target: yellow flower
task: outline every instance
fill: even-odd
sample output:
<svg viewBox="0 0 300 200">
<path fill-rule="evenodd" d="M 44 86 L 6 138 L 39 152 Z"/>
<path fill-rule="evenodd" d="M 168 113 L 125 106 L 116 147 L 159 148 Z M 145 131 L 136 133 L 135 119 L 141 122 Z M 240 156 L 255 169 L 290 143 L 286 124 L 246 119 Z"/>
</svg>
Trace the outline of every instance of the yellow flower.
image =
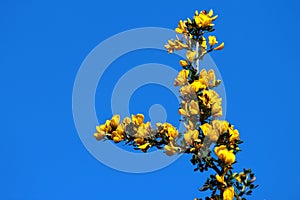
<svg viewBox="0 0 300 200">
<path fill-rule="evenodd" d="M 213 26 L 215 25 L 211 23 L 218 17 L 216 16 L 212 16 L 213 14 L 213 10 L 210 10 L 208 14 L 207 13 L 206 11 L 201 11 L 200 13 L 196 12 L 195 13 L 194 19 L 198 27 L 204 28 L 212 26 Z"/>
<path fill-rule="evenodd" d="M 204 90 L 201 97 L 200 95 L 199 98 L 202 102 L 203 105 L 209 108 L 211 108 L 212 101 L 211 97 L 211 93 L 210 91 L 212 90 Z"/>
<path fill-rule="evenodd" d="M 200 71 L 199 80 L 201 80 L 205 83 L 206 87 L 211 87 L 209 88 L 216 86 L 216 81 L 215 73 L 214 70 L 210 69 L 207 73 L 206 69 L 203 69 Z M 217 81 L 218 82 L 220 82 L 220 80 Z"/>
<path fill-rule="evenodd" d="M 175 150 L 178 148 L 174 147 L 175 146 L 171 143 L 169 143 L 169 144 L 164 146 L 165 152 L 168 156 L 174 156 L 172 155 L 176 154 L 177 151 Z"/>
<path fill-rule="evenodd" d="M 199 98 L 202 102 L 207 108 L 211 108 L 211 115 L 214 117 L 221 117 L 222 115 L 222 109 L 221 105 L 222 101 L 222 98 L 219 97 L 218 93 L 213 90 L 205 90 Z"/>
<path fill-rule="evenodd" d="M 147 152 L 148 148 L 149 150 L 150 144 L 148 143 L 144 143 L 146 144 L 140 145 L 137 147 L 144 152 Z"/>
<path fill-rule="evenodd" d="M 222 146 L 215 147 L 214 151 L 216 155 L 217 155 L 219 159 L 223 161 L 225 164 L 230 165 L 234 162 L 235 162 L 235 155 L 232 150 L 229 151 L 226 147 L 225 145 L 220 145 Z"/>
<path fill-rule="evenodd" d="M 163 46 L 167 49 L 168 53 L 173 53 L 174 52 L 174 48 L 168 44 L 167 44 Z"/>
<path fill-rule="evenodd" d="M 215 36 L 208 36 L 210 46 L 212 46 L 218 43 L 218 41 L 217 41 Z"/>
<path fill-rule="evenodd" d="M 179 114 L 183 116 L 189 116 L 188 107 L 188 106 L 187 102 L 184 101 L 181 103 L 181 107 L 178 111 Z"/>
<path fill-rule="evenodd" d="M 217 103 L 221 105 L 222 99 L 220 98 L 219 97 L 218 93 L 213 90 L 205 90 L 203 91 L 201 96 L 199 96 L 199 98 L 202 102 L 207 108 L 211 108 Z"/>
<path fill-rule="evenodd" d="M 105 132 L 98 132 L 94 133 L 94 135 L 95 139 L 99 141 L 100 140 L 102 140 L 105 136 L 106 135 Z"/>
<path fill-rule="evenodd" d="M 174 85 L 175 86 L 181 86 L 186 84 L 187 83 L 187 79 L 189 74 L 189 70 L 187 70 L 183 69 L 185 70 L 181 70 L 175 80 Z"/>
<path fill-rule="evenodd" d="M 221 102 L 215 102 L 212 106 L 211 115 L 214 117 L 221 117 L 223 113 L 222 114 L 222 109 Z"/>
<path fill-rule="evenodd" d="M 194 92 L 198 92 L 199 90 L 206 89 L 206 87 L 207 87 L 204 79 L 200 79 L 198 80 L 194 80 L 196 81 L 192 82 L 190 86 L 193 88 Z"/>
<path fill-rule="evenodd" d="M 151 126 L 150 122 L 146 122 L 148 123 L 144 123 L 140 124 L 137 130 L 137 132 L 135 136 L 138 137 L 146 138 L 150 133 Z"/>
<path fill-rule="evenodd" d="M 111 120 L 111 125 L 113 129 L 117 127 L 119 125 L 120 121 L 120 115 L 116 114 L 118 115 L 114 115 Z"/>
<path fill-rule="evenodd" d="M 178 136 L 178 131 L 175 127 L 171 126 L 173 127 L 168 127 L 167 133 L 168 131 L 169 140 L 172 141 Z"/>
<path fill-rule="evenodd" d="M 174 46 L 175 50 L 179 50 L 183 49 L 188 48 L 188 46 L 180 41 L 181 40 L 175 40 L 174 43 L 175 45 Z"/>
<path fill-rule="evenodd" d="M 199 77 L 199 79 L 194 81 L 191 85 L 194 89 L 196 93 L 197 92 L 201 89 L 211 88 L 216 86 L 216 83 L 218 83 L 221 81 L 216 81 L 216 79 L 214 71 L 211 68 L 207 73 L 206 69 L 202 69 L 200 72 Z"/>
<path fill-rule="evenodd" d="M 229 128 L 229 123 L 227 121 L 223 120 L 214 120 L 213 119 L 212 124 L 214 128 L 219 134 L 220 135 L 226 132 L 227 132 L 228 126 Z"/>
<path fill-rule="evenodd" d="M 198 102 L 194 101 L 196 100 L 191 100 L 191 102 L 189 104 L 189 108 L 190 114 L 195 115 L 199 114 L 199 107 Z"/>
<path fill-rule="evenodd" d="M 193 62 L 196 55 L 196 53 L 197 52 L 193 51 L 188 50 L 186 54 L 186 57 L 188 61 Z"/>
<path fill-rule="evenodd" d="M 202 37 L 201 43 L 201 47 L 205 50 L 207 49 L 207 43 L 205 37 Z"/>
<path fill-rule="evenodd" d="M 194 126 L 195 127 L 193 122 L 190 120 L 189 119 L 187 123 L 184 123 L 185 128 L 188 130 L 194 130 Z"/>
<path fill-rule="evenodd" d="M 179 62 L 182 67 L 185 67 L 189 65 L 187 61 L 185 60 L 180 60 Z"/>
<path fill-rule="evenodd" d="M 239 140 L 240 139 L 239 136 L 239 132 L 236 128 L 235 130 L 233 125 L 231 125 L 228 130 L 229 132 L 230 137 L 229 140 L 232 144 L 233 142 L 234 144 L 235 140 Z"/>
<path fill-rule="evenodd" d="M 106 126 L 104 125 L 98 125 L 100 126 L 96 126 L 96 131 L 99 132 L 106 132 L 105 128 L 106 130 Z"/>
<path fill-rule="evenodd" d="M 223 195 L 223 200 L 233 200 L 234 198 L 234 189 L 231 185 L 230 187 L 228 187 L 224 190 Z"/>
<path fill-rule="evenodd" d="M 164 47 L 167 49 L 168 53 L 173 53 L 175 49 L 176 50 L 179 50 L 188 48 L 188 45 L 182 43 L 180 40 L 176 40 L 172 41 L 173 40 L 168 40 L 168 45 L 167 43 Z"/>
<path fill-rule="evenodd" d="M 98 126 L 96 126 L 97 133 L 98 131 L 100 133 L 102 131 L 108 133 L 110 133 L 112 130 L 111 124 L 110 120 L 106 120 L 106 123 L 102 125 Z"/>
<path fill-rule="evenodd" d="M 212 127 L 210 124 L 206 123 L 200 126 L 200 127 L 203 132 L 204 135 L 207 136 L 209 131 L 213 128 Z"/>
<path fill-rule="evenodd" d="M 191 100 L 189 103 L 185 101 L 182 101 L 180 109 L 178 111 L 179 114 L 183 116 L 189 117 L 191 115 L 198 115 L 199 113 L 199 107 L 198 102 L 194 101 L 196 100 Z"/>
<path fill-rule="evenodd" d="M 204 135 L 208 137 L 211 141 L 216 142 L 221 134 L 223 134 L 228 131 L 229 127 L 229 123 L 227 121 L 223 120 L 213 120 L 211 124 L 206 123 L 200 126 L 201 130 L 202 130 Z"/>
<path fill-rule="evenodd" d="M 208 14 L 208 16 L 212 17 L 213 13 L 213 10 L 211 8 Z M 217 17 L 216 15 L 215 18 Z"/>
<path fill-rule="evenodd" d="M 142 114 L 136 114 L 138 115 L 134 115 L 130 116 L 132 117 L 132 122 L 137 125 L 141 125 L 143 123 L 144 119 L 144 115 Z"/>
<path fill-rule="evenodd" d="M 195 95 L 195 92 L 191 85 L 184 85 L 186 86 L 182 86 L 180 89 L 180 93 L 184 96 L 189 95 Z"/>
<path fill-rule="evenodd" d="M 173 141 L 178 135 L 179 134 L 178 131 L 172 124 L 168 123 L 160 124 L 162 123 L 158 123 L 156 124 L 158 131 L 159 129 L 160 133 L 165 133 L 167 137 L 168 137 L 170 141 Z"/>
<path fill-rule="evenodd" d="M 216 180 L 220 183 L 226 186 L 227 184 L 224 179 L 224 175 L 220 176 L 217 174 L 216 176 Z"/>
<path fill-rule="evenodd" d="M 178 26 L 175 30 L 176 32 L 180 34 L 188 32 L 186 30 L 186 28 L 185 21 L 180 20 L 178 24 Z"/>
<path fill-rule="evenodd" d="M 102 140 L 105 137 L 106 133 L 110 133 L 117 128 L 118 124 L 119 126 L 120 116 L 118 115 L 114 115 L 116 116 L 113 116 L 111 120 L 106 120 L 106 123 L 98 126 L 96 126 L 96 131 L 98 132 L 94 133 L 94 137 L 98 140 Z"/>
<path fill-rule="evenodd" d="M 127 125 L 131 123 L 131 119 L 129 117 L 125 117 L 123 120 L 123 122 L 126 126 Z"/>
<path fill-rule="evenodd" d="M 124 124 L 120 124 L 115 131 L 113 131 L 111 136 L 113 140 L 115 143 L 119 143 L 120 141 L 124 140 L 125 136 L 125 129 L 124 131 L 125 126 Z"/>
<path fill-rule="evenodd" d="M 220 45 L 213 49 L 216 50 L 222 50 L 224 47 L 224 43 L 223 41 Z"/>
<path fill-rule="evenodd" d="M 210 141 L 214 142 L 218 142 L 217 141 L 219 137 L 219 134 L 218 133 L 210 124 L 206 123 L 200 126 L 200 127 L 203 132 L 204 135 L 208 137 Z"/>
<path fill-rule="evenodd" d="M 220 135 L 225 133 L 228 132 L 229 132 L 230 137 L 229 139 L 230 143 L 234 143 L 235 141 L 240 139 L 239 136 L 239 132 L 236 128 L 235 130 L 233 125 L 229 125 L 229 122 L 228 122 L 224 120 L 213 120 L 212 123 L 213 127 Z"/>
<path fill-rule="evenodd" d="M 208 84 L 209 87 L 213 87 L 216 86 L 216 78 L 214 70 L 210 69 L 207 74 Z"/>
<path fill-rule="evenodd" d="M 184 138 L 187 144 L 192 145 L 193 145 L 194 141 L 198 140 L 199 133 L 198 130 L 191 130 L 187 131 L 184 135 Z"/>
</svg>

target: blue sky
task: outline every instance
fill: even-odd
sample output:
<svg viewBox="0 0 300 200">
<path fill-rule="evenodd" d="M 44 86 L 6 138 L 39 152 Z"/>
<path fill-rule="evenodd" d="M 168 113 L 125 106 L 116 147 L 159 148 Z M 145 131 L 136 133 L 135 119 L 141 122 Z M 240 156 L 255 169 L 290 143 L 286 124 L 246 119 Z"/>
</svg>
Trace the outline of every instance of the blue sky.
<svg viewBox="0 0 300 200">
<path fill-rule="evenodd" d="M 220 70 L 226 88 L 227 102 L 227 119 L 239 129 L 243 140 L 242 151 L 238 158 L 238 166 L 252 167 L 258 177 L 257 182 L 260 186 L 249 199 L 264 200 L 299 199 L 298 187 L 299 171 L 298 140 L 300 139 L 298 127 L 299 111 L 298 101 L 299 69 L 298 53 L 299 39 L 299 3 L 295 1 L 265 0 L 239 1 L 235 0 L 219 1 L 214 0 L 198 1 L 106 1 L 10 1 L 5 0 L 0 2 L 0 55 L 1 121 L 2 135 L 0 148 L 2 160 L 0 167 L 0 199 L 18 200 L 95 199 L 124 199 L 141 198 L 145 200 L 156 199 L 191 199 L 201 195 L 197 190 L 205 179 L 205 175 L 194 173 L 188 157 L 183 156 L 171 165 L 161 170 L 145 174 L 132 174 L 120 172 L 105 166 L 92 157 L 79 139 L 72 116 L 72 90 L 77 71 L 87 54 L 102 41 L 115 34 L 129 29 L 148 26 L 170 28 L 176 27 L 178 20 L 192 15 L 195 9 L 214 9 L 219 15 L 216 25 L 218 38 L 226 42 L 226 48 L 221 52 L 212 53 L 212 57 Z M 133 95 L 129 110 L 134 113 L 138 112 L 147 113 L 149 106 L 146 108 L 137 102 L 143 102 L 147 105 L 158 103 L 166 104 L 169 110 L 173 105 L 168 98 L 170 94 L 165 89 L 149 85 L 141 88 Z M 169 58 L 161 53 L 156 56 L 149 56 L 156 51 L 149 51 L 145 53 L 136 52 L 115 62 L 106 74 L 118 73 L 118 62 L 128 69 L 145 61 L 158 62 Z M 111 116 L 110 110 L 103 109 L 107 99 L 101 99 L 101 89 L 110 95 L 109 89 L 118 79 L 105 77 L 102 81 L 106 89 L 98 86 L 96 97 L 97 114 L 100 122 Z M 178 66 L 173 67 L 178 70 Z"/>
</svg>

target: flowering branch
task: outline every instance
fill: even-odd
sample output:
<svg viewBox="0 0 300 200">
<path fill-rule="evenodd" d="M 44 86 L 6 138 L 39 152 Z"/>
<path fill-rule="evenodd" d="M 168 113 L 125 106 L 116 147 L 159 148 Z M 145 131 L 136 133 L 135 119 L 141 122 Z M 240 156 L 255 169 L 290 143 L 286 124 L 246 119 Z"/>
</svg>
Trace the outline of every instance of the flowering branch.
<svg viewBox="0 0 300 200">
<path fill-rule="evenodd" d="M 230 123 L 225 120 L 218 120 L 222 115 L 222 99 L 214 89 L 222 82 L 216 78 L 214 70 L 200 70 L 199 61 L 203 59 L 206 54 L 216 50 L 222 50 L 224 47 L 224 42 L 217 46 L 218 42 L 216 36 L 210 35 L 206 38 L 206 34 L 210 33 L 214 31 L 214 26 L 213 21 L 217 20 L 217 15 L 213 16 L 213 10 L 207 11 L 204 10 L 200 12 L 196 11 L 192 20 L 188 18 L 187 20 L 180 20 L 175 31 L 183 36 L 179 39 L 178 35 L 175 40 L 169 40 L 165 46 L 169 54 L 179 50 L 186 50 L 186 59 L 178 62 L 183 68 L 179 73 L 173 84 L 180 87 L 181 101 L 180 107 L 178 111 L 185 126 L 185 131 L 181 133 L 172 125 L 168 123 L 157 123 L 155 128 L 151 126 L 150 122 L 144 122 L 144 115 L 140 114 L 132 115 L 131 118 L 127 117 L 121 120 L 119 115 L 115 115 L 103 125 L 96 126 L 96 132 L 93 136 L 98 140 L 111 140 L 117 143 L 122 142 L 146 153 L 152 148 L 163 149 L 168 156 L 185 153 L 192 154 L 191 162 L 195 167 L 194 171 L 204 172 L 210 169 L 215 172 L 207 179 L 200 191 L 211 190 L 211 195 L 204 200 L 236 200 L 247 199 L 243 196 L 252 194 L 252 190 L 258 186 L 254 185 L 255 177 L 251 169 L 244 169 L 240 174 L 233 171 L 233 166 L 236 162 L 236 155 L 240 150 L 239 145 L 243 143 L 240 139 L 239 131 Z M 213 145 L 213 152 L 209 151 Z M 203 200 L 200 198 L 194 198 L 197 200 Z"/>
</svg>

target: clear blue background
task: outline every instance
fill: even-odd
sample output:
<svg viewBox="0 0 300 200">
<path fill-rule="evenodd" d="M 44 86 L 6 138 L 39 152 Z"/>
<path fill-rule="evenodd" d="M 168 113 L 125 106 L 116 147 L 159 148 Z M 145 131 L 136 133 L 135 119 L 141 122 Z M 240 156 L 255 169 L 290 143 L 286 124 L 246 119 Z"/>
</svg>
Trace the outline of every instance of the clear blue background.
<svg viewBox="0 0 300 200">
<path fill-rule="evenodd" d="M 192 15 L 195 9 L 205 9 L 214 8 L 220 17 L 217 21 L 217 36 L 227 44 L 225 49 L 212 55 L 220 70 L 227 90 L 227 117 L 240 131 L 244 142 L 243 151 L 239 156 L 239 166 L 251 167 L 257 174 L 259 187 L 249 199 L 262 200 L 300 199 L 299 188 L 299 105 L 299 27 L 299 3 L 295 1 L 264 0 L 240 1 L 236 0 L 216 1 L 164 1 L 160 0 L 144 1 L 16 1 L 2 0 L 0 4 L 0 49 L 1 131 L 0 199 L 28 200 L 103 199 L 192 199 L 201 195 L 197 190 L 204 181 L 205 175 L 194 173 L 188 157 L 182 157 L 172 165 L 162 170 L 146 174 L 127 174 L 110 169 L 97 161 L 88 153 L 78 137 L 72 118 L 71 96 L 74 79 L 82 61 L 93 48 L 102 41 L 119 32 L 138 27 L 154 26 L 170 28 L 176 27 L 178 20 Z M 110 117 L 110 111 L 105 109 L 102 114 L 98 109 L 99 121 Z M 145 112 L 142 106 L 136 107 L 133 99 L 132 112 Z M 143 95 L 136 93 L 136 98 L 143 98 Z M 97 106 L 101 106 L 100 99 L 97 99 Z M 161 101 L 167 102 L 167 98 L 161 97 Z M 146 87 L 136 92 L 145 92 Z M 133 58 L 129 56 L 128 63 Z"/>
</svg>

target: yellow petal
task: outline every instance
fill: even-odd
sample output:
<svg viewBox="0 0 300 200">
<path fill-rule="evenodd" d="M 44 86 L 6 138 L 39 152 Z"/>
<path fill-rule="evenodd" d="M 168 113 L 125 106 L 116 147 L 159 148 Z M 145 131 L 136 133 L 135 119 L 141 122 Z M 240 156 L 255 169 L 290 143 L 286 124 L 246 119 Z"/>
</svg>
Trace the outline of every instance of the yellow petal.
<svg viewBox="0 0 300 200">
<path fill-rule="evenodd" d="M 204 80 L 202 79 L 198 80 L 196 80 L 192 83 L 190 85 L 193 89 L 196 93 L 197 92 L 201 89 L 206 89 L 206 85 Z"/>
<path fill-rule="evenodd" d="M 218 15 L 216 15 L 210 19 L 213 21 L 216 19 L 217 19 Z"/>
<path fill-rule="evenodd" d="M 112 134 L 112 138 L 115 143 L 118 143 L 122 141 L 124 137 L 122 136 L 124 135 L 119 134 L 117 131 L 113 131 Z"/>
<path fill-rule="evenodd" d="M 103 139 L 105 137 L 105 133 L 103 132 L 96 132 L 98 133 L 94 133 L 94 137 L 97 139 L 95 140 L 99 140 L 98 141 Z"/>
<path fill-rule="evenodd" d="M 192 145 L 193 145 L 194 141 L 198 139 L 199 134 L 198 130 L 191 130 L 187 131 L 184 135 L 184 138 L 187 144 Z"/>
<path fill-rule="evenodd" d="M 129 117 L 125 117 L 123 120 L 123 123 L 127 125 L 131 123 L 131 119 Z"/>
<path fill-rule="evenodd" d="M 120 122 L 120 115 L 116 114 L 118 115 L 114 115 L 111 120 L 111 123 L 112 127 L 116 128 L 119 124 Z"/>
<path fill-rule="evenodd" d="M 188 50 L 190 51 L 187 51 L 186 56 L 188 61 L 193 62 L 196 55 L 196 52 L 192 51 Z"/>
<path fill-rule="evenodd" d="M 224 161 L 226 157 L 225 156 L 225 155 L 228 151 L 225 145 L 220 145 L 222 146 L 218 146 L 214 148 L 214 152 L 220 160 Z"/>
<path fill-rule="evenodd" d="M 138 148 L 145 152 L 150 145 L 149 143 L 145 143 L 145 144 L 138 146 Z"/>
<path fill-rule="evenodd" d="M 117 127 L 116 131 L 120 134 L 122 135 L 125 134 L 125 125 L 123 124 L 119 124 Z"/>
<path fill-rule="evenodd" d="M 234 189 L 231 185 L 230 187 L 226 188 L 223 193 L 223 200 L 233 200 L 234 198 Z"/>
<path fill-rule="evenodd" d="M 179 40 L 175 40 L 174 43 L 175 46 L 173 47 L 177 50 L 180 50 L 186 48 L 188 48 L 187 44 L 181 43 L 183 42 Z"/>
<path fill-rule="evenodd" d="M 96 131 L 98 132 L 105 131 L 100 128 L 102 126 L 96 126 Z"/>
<path fill-rule="evenodd" d="M 172 40 L 168 40 L 168 44 L 171 46 L 174 46 L 175 44 Z"/>
<path fill-rule="evenodd" d="M 231 128 L 229 129 L 230 139 L 229 138 L 230 142 L 235 142 L 235 140 L 239 140 L 239 131 L 236 129 Z"/>
<path fill-rule="evenodd" d="M 212 127 L 211 126 L 210 124 L 206 123 L 200 126 L 200 127 L 203 132 L 204 135 L 207 136 Z"/>
<path fill-rule="evenodd" d="M 190 103 L 189 107 L 190 113 L 195 115 L 199 114 L 199 107 L 198 102 L 197 102 L 194 100 L 193 99 Z"/>
<path fill-rule="evenodd" d="M 201 46 L 202 48 L 206 50 L 207 48 L 207 43 L 205 37 L 202 37 Z"/>
<path fill-rule="evenodd" d="M 175 127 L 171 126 L 170 125 L 167 129 L 167 133 L 169 137 L 170 142 L 171 141 L 175 139 L 178 135 L 178 132 Z"/>
<path fill-rule="evenodd" d="M 182 67 L 185 67 L 189 65 L 187 61 L 185 60 L 180 60 L 179 62 Z"/>
<path fill-rule="evenodd" d="M 172 143 L 169 144 L 164 146 L 165 152 L 168 156 L 174 156 L 172 155 L 176 154 L 176 150 Z"/>
<path fill-rule="evenodd" d="M 208 15 L 210 18 L 213 14 L 213 10 L 211 8 L 208 14 Z"/>
<path fill-rule="evenodd" d="M 222 107 L 220 103 L 214 103 L 212 106 L 211 115 L 214 117 L 221 117 L 222 115 Z"/>
<path fill-rule="evenodd" d="M 200 27 L 201 27 L 201 20 L 200 16 L 196 15 L 198 16 L 194 16 L 195 23 Z"/>
<path fill-rule="evenodd" d="M 231 164 L 235 162 L 235 159 L 236 157 L 232 151 L 228 151 L 227 155 L 226 153 L 225 163 L 227 164 Z"/>
<path fill-rule="evenodd" d="M 186 70 L 184 69 L 180 71 L 174 82 L 174 85 L 177 86 L 181 86 L 186 84 L 187 83 L 187 79 L 189 74 L 189 70 Z"/>
<path fill-rule="evenodd" d="M 144 119 L 144 115 L 142 114 L 136 114 L 138 115 L 133 116 L 135 115 L 132 115 L 132 122 L 137 125 L 141 125 L 143 123 Z"/>
<path fill-rule="evenodd" d="M 199 78 L 203 78 L 207 76 L 207 70 L 206 69 L 202 69 L 200 72 Z"/>
<path fill-rule="evenodd" d="M 212 46 L 218 43 L 218 41 L 217 41 L 215 36 L 208 36 L 210 46 Z"/>
<path fill-rule="evenodd" d="M 179 28 L 177 28 L 176 27 L 175 32 L 181 34 L 183 33 L 183 30 Z"/>
<path fill-rule="evenodd" d="M 185 116 L 189 116 L 189 114 L 187 109 L 187 105 L 186 103 L 184 107 L 179 109 L 178 112 L 180 115 Z"/>
<path fill-rule="evenodd" d="M 217 173 L 216 178 L 216 180 L 220 183 L 221 183 L 225 185 L 227 185 L 227 184 L 224 180 L 224 176 L 219 176 Z"/>
<path fill-rule="evenodd" d="M 185 85 L 184 87 L 183 85 L 180 89 L 180 93 L 184 96 L 189 95 L 195 95 L 194 89 L 193 89 L 191 85 Z"/>
<path fill-rule="evenodd" d="M 220 45 L 213 49 L 216 50 L 222 50 L 224 47 L 224 43 L 223 41 Z"/>
</svg>

